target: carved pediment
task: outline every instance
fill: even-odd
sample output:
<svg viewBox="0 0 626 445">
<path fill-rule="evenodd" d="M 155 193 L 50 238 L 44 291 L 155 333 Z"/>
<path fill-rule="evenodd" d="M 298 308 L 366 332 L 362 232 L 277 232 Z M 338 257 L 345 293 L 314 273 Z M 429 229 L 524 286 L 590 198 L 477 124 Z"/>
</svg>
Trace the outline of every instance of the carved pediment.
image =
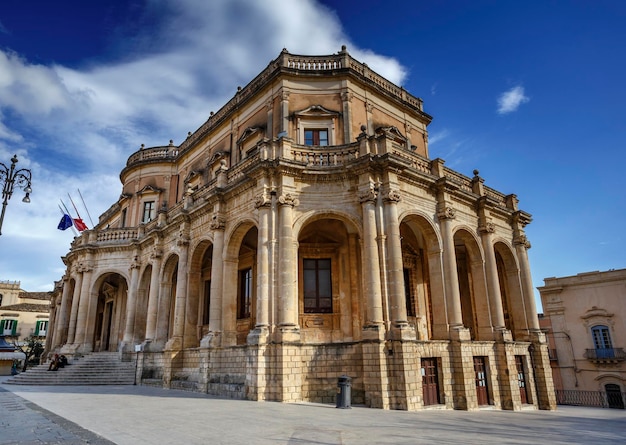
<svg viewBox="0 0 626 445">
<path fill-rule="evenodd" d="M 389 138 L 400 144 L 406 144 L 407 139 L 400 131 L 397 127 L 393 126 L 386 127 L 379 127 L 375 130 L 376 134 L 385 134 Z"/>
<path fill-rule="evenodd" d="M 164 191 L 165 190 L 151 185 L 147 185 L 137 192 L 138 195 L 148 194 L 153 193 L 158 195 Z"/>
<path fill-rule="evenodd" d="M 251 137 L 256 134 L 256 135 L 260 135 L 265 133 L 265 128 L 261 126 L 257 126 L 255 127 L 249 127 L 244 130 L 241 135 L 237 142 L 238 145 L 242 143 L 247 139 Z"/>
<path fill-rule="evenodd" d="M 189 174 L 188 173 L 184 179 L 184 183 L 186 184 L 191 182 L 196 178 L 201 177 L 204 172 L 204 170 L 198 169 L 196 170 L 192 170 Z"/>
<path fill-rule="evenodd" d="M 320 105 L 314 105 L 302 110 L 294 112 L 294 116 L 302 118 L 303 117 L 313 117 L 322 118 L 335 117 L 340 115 L 340 113 L 335 111 L 329 110 L 324 107 Z"/>
</svg>

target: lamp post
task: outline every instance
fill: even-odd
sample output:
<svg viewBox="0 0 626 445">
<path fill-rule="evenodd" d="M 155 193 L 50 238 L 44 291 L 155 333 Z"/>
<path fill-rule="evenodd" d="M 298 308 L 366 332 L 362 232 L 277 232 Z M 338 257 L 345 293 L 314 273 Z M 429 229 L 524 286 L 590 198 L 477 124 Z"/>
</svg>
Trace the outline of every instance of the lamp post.
<svg viewBox="0 0 626 445">
<path fill-rule="evenodd" d="M 0 182 L 3 182 L 2 195 L 2 210 L 0 216 L 0 234 L 7 204 L 13 193 L 14 187 L 17 186 L 23 189 L 25 193 L 25 196 L 22 201 L 26 203 L 30 203 L 30 198 L 29 196 L 32 191 L 31 186 L 32 175 L 30 169 L 24 169 L 14 170 L 18 161 L 16 154 L 12 157 L 10 169 L 3 163 L 0 162 Z"/>
</svg>

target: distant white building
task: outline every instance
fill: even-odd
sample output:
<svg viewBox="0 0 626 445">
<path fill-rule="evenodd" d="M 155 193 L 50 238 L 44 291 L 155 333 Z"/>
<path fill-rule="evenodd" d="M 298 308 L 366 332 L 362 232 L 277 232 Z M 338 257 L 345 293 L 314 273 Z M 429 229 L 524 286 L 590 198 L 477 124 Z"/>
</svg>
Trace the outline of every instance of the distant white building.
<svg viewBox="0 0 626 445">
<path fill-rule="evenodd" d="M 0 281 L 0 335 L 15 339 L 16 341 L 21 342 L 31 336 L 39 337 L 44 343 L 48 330 L 51 292 L 27 292 L 20 288 L 20 281 Z"/>
</svg>

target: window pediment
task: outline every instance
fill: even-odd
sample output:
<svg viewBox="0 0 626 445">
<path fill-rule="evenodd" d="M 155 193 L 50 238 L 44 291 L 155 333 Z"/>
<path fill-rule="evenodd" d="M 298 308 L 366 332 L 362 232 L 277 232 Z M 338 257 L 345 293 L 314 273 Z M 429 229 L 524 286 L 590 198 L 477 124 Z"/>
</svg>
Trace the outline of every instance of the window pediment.
<svg viewBox="0 0 626 445">
<path fill-rule="evenodd" d="M 160 188 L 153 186 L 149 185 L 145 185 L 141 190 L 137 192 L 138 195 L 151 194 L 157 194 L 157 195 L 163 192 L 164 190 Z"/>
<path fill-rule="evenodd" d="M 242 133 L 240 137 L 237 141 L 237 145 L 240 145 L 248 139 L 252 137 L 254 135 L 260 135 L 264 133 L 265 132 L 265 128 L 260 126 L 255 126 L 257 127 L 249 127 L 245 129 Z"/>
<path fill-rule="evenodd" d="M 320 105 L 314 105 L 302 110 L 294 112 L 294 116 L 301 118 L 329 118 L 336 117 L 340 115 L 340 113 L 327 109 Z"/>
<path fill-rule="evenodd" d="M 378 127 L 375 132 L 378 134 L 385 134 L 389 138 L 400 144 L 406 144 L 407 139 L 400 131 L 397 127 L 393 126 L 386 127 Z"/>
</svg>

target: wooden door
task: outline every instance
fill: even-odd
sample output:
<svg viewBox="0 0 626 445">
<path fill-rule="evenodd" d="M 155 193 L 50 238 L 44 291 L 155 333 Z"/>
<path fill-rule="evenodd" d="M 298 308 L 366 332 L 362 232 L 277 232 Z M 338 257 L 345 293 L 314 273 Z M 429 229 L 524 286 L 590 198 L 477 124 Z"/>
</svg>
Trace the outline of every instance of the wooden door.
<svg viewBox="0 0 626 445">
<path fill-rule="evenodd" d="M 515 356 L 516 368 L 517 370 L 518 384 L 520 392 L 521 404 L 527 404 L 528 402 L 527 390 L 525 374 L 523 360 L 523 356 Z"/>
<path fill-rule="evenodd" d="M 437 358 L 423 358 L 421 361 L 421 368 L 423 391 L 423 402 L 425 406 L 440 404 L 438 378 Z"/>
<path fill-rule="evenodd" d="M 478 405 L 481 406 L 485 405 L 489 405 L 488 384 L 486 370 L 486 361 L 485 357 L 474 357 L 474 365 L 476 386 Z"/>
</svg>

